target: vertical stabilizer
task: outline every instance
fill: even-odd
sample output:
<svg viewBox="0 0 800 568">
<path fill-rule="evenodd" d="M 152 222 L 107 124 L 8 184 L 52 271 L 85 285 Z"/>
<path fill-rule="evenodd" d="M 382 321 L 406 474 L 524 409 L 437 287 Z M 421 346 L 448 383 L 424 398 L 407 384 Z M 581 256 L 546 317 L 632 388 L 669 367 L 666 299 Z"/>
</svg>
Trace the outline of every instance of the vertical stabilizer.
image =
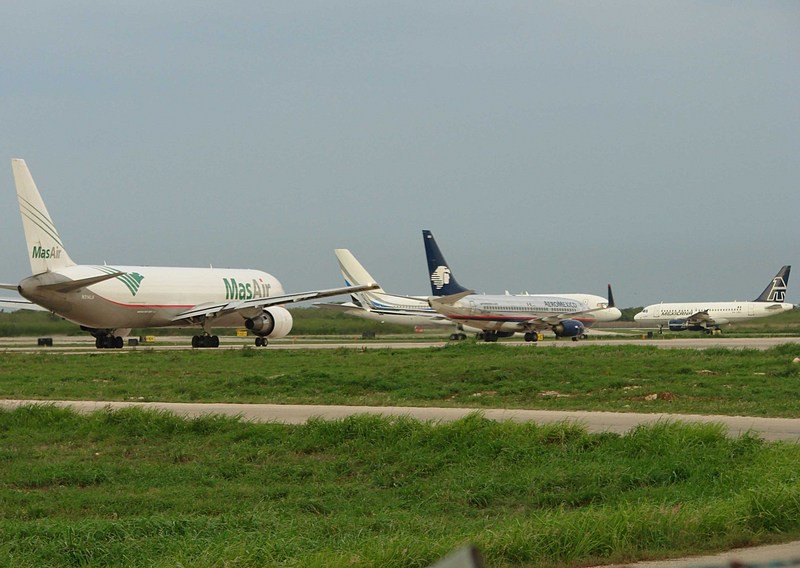
<svg viewBox="0 0 800 568">
<path fill-rule="evenodd" d="M 433 296 L 447 296 L 467 291 L 467 289 L 460 285 L 453 276 L 451 271 L 430 230 L 422 230 L 427 259 L 430 282 Z"/>
<path fill-rule="evenodd" d="M 609 282 L 608 287 L 607 301 L 608 300 L 607 306 L 608 308 L 612 308 L 616 307 L 614 298 L 611 285 Z"/>
<path fill-rule="evenodd" d="M 32 272 L 35 275 L 71 266 L 75 264 L 64 249 L 62 242 L 47 210 L 24 160 L 20 159 L 12 159 L 12 166 L 18 199 Z"/>
<path fill-rule="evenodd" d="M 335 254 L 340 267 L 340 270 L 348 286 L 357 286 L 365 284 L 369 284 L 377 282 L 372 277 L 348 249 L 335 249 Z M 380 287 L 371 291 L 375 293 L 385 293 Z"/>
<path fill-rule="evenodd" d="M 782 267 L 780 270 L 755 301 L 760 302 L 776 302 L 783 303 L 785 298 L 791 266 L 787 265 Z"/>
</svg>

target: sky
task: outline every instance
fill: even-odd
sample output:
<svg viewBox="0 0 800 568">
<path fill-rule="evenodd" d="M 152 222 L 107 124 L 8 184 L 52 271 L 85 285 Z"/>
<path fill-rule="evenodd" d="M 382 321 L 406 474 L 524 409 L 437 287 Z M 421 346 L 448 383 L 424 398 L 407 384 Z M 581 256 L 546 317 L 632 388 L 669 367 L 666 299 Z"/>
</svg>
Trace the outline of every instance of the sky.
<svg viewBox="0 0 800 568">
<path fill-rule="evenodd" d="M 583 292 L 603 295 L 611 282 L 618 306 L 631 307 L 662 301 L 754 299 L 783 264 L 796 265 L 786 300 L 800 303 L 800 3 L 789 0 L 749 2 L 529 1 L 229 1 L 224 3 L 185 1 L 28 0 L 4 5 L 0 37 L 0 165 L 0 212 L 0 282 L 15 283 L 30 273 L 10 166 L 11 158 L 25 158 L 70 256 L 79 263 L 257 268 L 275 275 L 290 293 L 342 285 L 333 249 L 348 247 L 387 292 L 426 295 L 430 293 L 421 230 L 431 229 L 460 284 L 487 293 Z"/>
</svg>

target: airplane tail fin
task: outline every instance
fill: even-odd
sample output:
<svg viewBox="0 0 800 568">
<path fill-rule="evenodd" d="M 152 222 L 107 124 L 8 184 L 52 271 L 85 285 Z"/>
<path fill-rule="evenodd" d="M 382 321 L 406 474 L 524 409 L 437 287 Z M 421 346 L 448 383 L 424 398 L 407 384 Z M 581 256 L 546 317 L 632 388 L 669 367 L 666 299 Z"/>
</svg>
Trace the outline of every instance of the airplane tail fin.
<svg viewBox="0 0 800 568">
<path fill-rule="evenodd" d="M 755 302 L 776 302 L 780 303 L 784 302 L 786 292 L 790 273 L 791 266 L 787 265 L 782 267 L 770 283 L 756 299 Z"/>
<path fill-rule="evenodd" d="M 75 265 L 64 248 L 61 240 L 24 160 L 20 159 L 12 159 L 12 166 L 18 199 L 32 272 L 35 275 Z"/>
<path fill-rule="evenodd" d="M 433 296 L 447 296 L 467 291 L 467 289 L 460 285 L 453 276 L 451 271 L 430 230 L 422 230 L 425 247 L 432 292 Z"/>
<path fill-rule="evenodd" d="M 616 307 L 614 298 L 611 285 L 609 282 L 608 286 L 607 307 L 610 308 Z"/>
<path fill-rule="evenodd" d="M 348 286 L 358 286 L 366 284 L 378 284 L 348 249 L 335 249 L 335 254 L 343 277 Z M 379 286 L 369 291 L 350 294 L 352 301 L 357 305 L 365 309 L 369 310 L 377 300 L 379 295 L 385 294 L 384 290 Z"/>
<path fill-rule="evenodd" d="M 358 285 L 374 283 L 377 282 L 373 278 L 348 249 L 335 249 L 335 254 L 342 274 L 347 285 L 358 286 Z M 380 287 L 371 291 L 378 293 L 385 293 Z"/>
</svg>

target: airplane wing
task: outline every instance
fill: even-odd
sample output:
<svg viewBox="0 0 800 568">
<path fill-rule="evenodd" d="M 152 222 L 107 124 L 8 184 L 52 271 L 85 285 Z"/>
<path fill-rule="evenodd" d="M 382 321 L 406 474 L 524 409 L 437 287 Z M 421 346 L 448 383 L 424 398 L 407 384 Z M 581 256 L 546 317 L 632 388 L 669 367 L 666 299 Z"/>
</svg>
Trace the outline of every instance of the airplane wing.
<svg viewBox="0 0 800 568">
<path fill-rule="evenodd" d="M 321 302 L 319 303 L 314 303 L 313 306 L 323 308 L 330 309 L 347 313 L 356 310 L 361 310 L 365 309 L 361 307 L 352 302 L 335 303 L 333 302 Z"/>
<path fill-rule="evenodd" d="M 718 323 L 726 323 L 724 322 L 718 322 L 714 320 L 714 318 L 709 315 L 708 310 L 704 310 L 695 313 L 689 316 L 686 320 L 687 324 L 692 325 L 714 325 Z"/>
<path fill-rule="evenodd" d="M 601 307 L 575 312 L 567 312 L 534 318 L 521 323 L 520 325 L 525 328 L 533 330 L 547 329 L 560 323 L 565 320 L 569 320 L 578 318 L 584 315 L 588 315 L 594 312 L 603 310 L 608 308 Z"/>
<path fill-rule="evenodd" d="M 394 316 L 405 316 L 421 318 L 426 318 L 434 322 L 440 322 L 451 321 L 447 317 L 436 312 L 395 308 L 377 308 L 373 307 L 367 308 L 355 304 L 351 302 L 343 303 L 316 303 L 312 306 L 328 309 L 336 310 L 345 313 L 351 314 L 355 311 L 368 312 L 379 315 Z"/>
<path fill-rule="evenodd" d="M 370 284 L 307 292 L 255 298 L 247 300 L 238 300 L 222 303 L 201 304 L 194 307 L 173 317 L 172 321 L 188 320 L 205 317 L 215 317 L 241 311 L 250 311 L 267 307 L 286 304 L 339 295 L 375 289 L 379 286 L 374 283 Z"/>
</svg>

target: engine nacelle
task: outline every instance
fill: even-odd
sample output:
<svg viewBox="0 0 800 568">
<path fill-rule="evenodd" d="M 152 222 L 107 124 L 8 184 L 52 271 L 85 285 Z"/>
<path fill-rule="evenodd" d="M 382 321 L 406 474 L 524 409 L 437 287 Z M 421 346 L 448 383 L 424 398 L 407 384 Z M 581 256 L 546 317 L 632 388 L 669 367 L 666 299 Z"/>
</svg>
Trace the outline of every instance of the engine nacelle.
<svg viewBox="0 0 800 568">
<path fill-rule="evenodd" d="M 688 329 L 687 320 L 683 319 L 674 319 L 668 321 L 668 327 L 669 331 L 675 332 L 684 331 Z"/>
<path fill-rule="evenodd" d="M 245 327 L 257 335 L 262 337 L 277 338 L 285 337 L 291 331 L 293 323 L 293 319 L 290 312 L 285 308 L 278 306 L 274 306 L 265 308 L 261 315 L 245 320 Z"/>
<path fill-rule="evenodd" d="M 696 324 L 692 325 L 688 324 L 686 319 L 674 319 L 668 321 L 668 330 L 675 332 L 690 330 L 688 331 L 706 331 L 707 329 L 705 326 Z"/>
<path fill-rule="evenodd" d="M 577 337 L 583 335 L 585 331 L 585 327 L 582 322 L 575 320 L 564 320 L 552 328 L 552 330 L 557 337 Z"/>
</svg>

